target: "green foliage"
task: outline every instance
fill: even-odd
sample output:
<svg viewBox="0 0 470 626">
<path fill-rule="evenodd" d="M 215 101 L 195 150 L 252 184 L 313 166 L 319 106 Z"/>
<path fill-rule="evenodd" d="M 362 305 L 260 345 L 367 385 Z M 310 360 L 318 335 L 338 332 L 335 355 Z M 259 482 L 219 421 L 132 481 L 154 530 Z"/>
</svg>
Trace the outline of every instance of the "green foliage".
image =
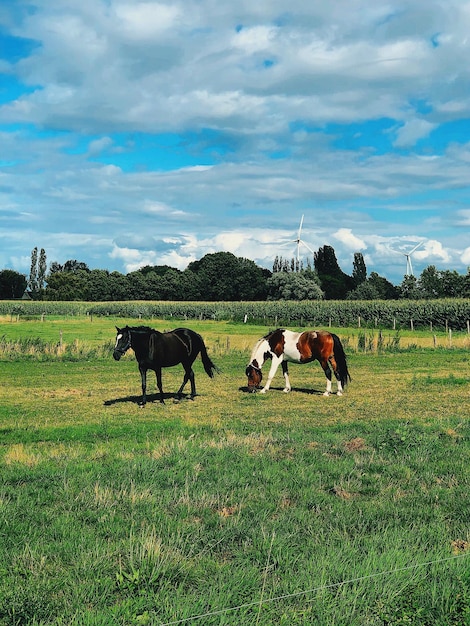
<svg viewBox="0 0 470 626">
<path fill-rule="evenodd" d="M 307 326 L 320 328 L 332 325 L 336 327 L 355 327 L 359 326 L 371 328 L 410 329 L 412 320 L 414 329 L 439 329 L 466 330 L 470 315 L 470 303 L 468 299 L 442 299 L 423 301 L 404 300 L 392 301 L 331 301 L 311 300 L 299 301 L 235 302 L 127 301 L 105 302 L 58 302 L 0 301 L 0 315 L 83 315 L 118 316 L 127 318 L 193 319 L 229 320 L 242 323 L 246 315 L 248 320 L 268 326 Z"/>
<path fill-rule="evenodd" d="M 202 259 L 189 264 L 187 271 L 192 273 L 196 277 L 199 287 L 200 296 L 209 301 L 216 301 L 225 300 L 230 301 L 263 299 L 266 294 L 266 281 L 262 270 L 253 261 L 243 258 L 239 258 L 228 252 L 219 252 L 212 254 L 207 254 Z"/>
<path fill-rule="evenodd" d="M 354 287 L 356 288 L 364 282 L 367 278 L 367 270 L 364 258 L 361 252 L 354 253 L 353 268 L 352 276 L 353 282 Z"/>
<path fill-rule="evenodd" d="M 0 270 L 0 300 L 9 299 L 18 299 L 22 297 L 27 285 L 27 281 L 25 275 L 19 273 L 12 270 Z"/>
<path fill-rule="evenodd" d="M 267 281 L 268 293 L 268 299 L 273 300 L 319 300 L 323 298 L 323 293 L 318 283 L 318 279 L 313 272 L 285 272 L 282 271 L 274 273 Z"/>
<path fill-rule="evenodd" d="M 324 293 L 327 300 L 331 300 L 344 299 L 349 291 L 351 291 L 355 286 L 353 278 L 344 273 L 339 266 L 334 249 L 330 245 L 325 245 L 318 250 L 314 255 L 314 265 L 320 281 L 321 288 Z"/>
</svg>

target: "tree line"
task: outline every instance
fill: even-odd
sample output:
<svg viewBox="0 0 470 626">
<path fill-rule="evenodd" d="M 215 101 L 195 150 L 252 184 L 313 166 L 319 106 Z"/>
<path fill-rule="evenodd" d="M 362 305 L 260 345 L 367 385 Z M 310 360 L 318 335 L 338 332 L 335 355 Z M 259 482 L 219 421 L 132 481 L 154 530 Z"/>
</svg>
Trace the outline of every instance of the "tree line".
<svg viewBox="0 0 470 626">
<path fill-rule="evenodd" d="M 55 261 L 50 264 L 48 272 L 45 249 L 34 248 L 31 254 L 31 267 L 29 277 L 9 269 L 0 270 L 0 299 L 16 299 L 25 297 L 37 300 L 64 301 L 87 301 L 94 302 L 136 300 L 193 301 L 331 300 L 377 300 L 454 298 L 470 296 L 470 268 L 464 276 L 453 270 L 438 270 L 432 265 L 425 268 L 419 278 L 407 274 L 400 285 L 396 286 L 375 272 L 368 273 L 362 253 L 355 253 L 351 275 L 347 274 L 340 268 L 333 247 L 326 245 L 313 254 L 313 265 L 308 261 L 304 264 L 294 259 L 275 258 L 272 271 L 260 267 L 252 261 L 226 252 L 209 253 L 199 260 L 190 263 L 184 271 L 166 265 L 146 266 L 127 274 L 99 269 L 90 269 L 87 264 L 76 260 L 69 260 L 62 264 Z"/>
</svg>

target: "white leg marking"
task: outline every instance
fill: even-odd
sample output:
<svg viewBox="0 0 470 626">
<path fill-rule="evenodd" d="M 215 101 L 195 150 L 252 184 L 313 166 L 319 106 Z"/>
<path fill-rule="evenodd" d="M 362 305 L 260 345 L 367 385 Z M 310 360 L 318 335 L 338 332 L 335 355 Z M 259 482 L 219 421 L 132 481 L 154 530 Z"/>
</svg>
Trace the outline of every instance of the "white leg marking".
<svg viewBox="0 0 470 626">
<path fill-rule="evenodd" d="M 273 378 L 282 360 L 281 358 L 277 357 L 273 357 L 272 362 L 266 383 L 264 387 L 261 391 L 261 393 L 264 393 L 268 391 Z"/>
<path fill-rule="evenodd" d="M 285 380 L 285 384 L 284 393 L 287 393 L 291 391 L 291 387 L 288 374 L 286 371 L 284 374 Z"/>
</svg>

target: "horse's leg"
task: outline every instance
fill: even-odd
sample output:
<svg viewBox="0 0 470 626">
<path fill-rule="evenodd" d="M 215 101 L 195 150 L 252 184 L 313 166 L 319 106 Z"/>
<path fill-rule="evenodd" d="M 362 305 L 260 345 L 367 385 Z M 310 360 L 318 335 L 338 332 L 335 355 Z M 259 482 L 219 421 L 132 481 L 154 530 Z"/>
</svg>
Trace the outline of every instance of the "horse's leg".
<svg viewBox="0 0 470 626">
<path fill-rule="evenodd" d="M 195 377 L 193 369 L 191 368 L 189 373 L 189 377 L 191 386 L 191 394 L 190 398 L 193 399 L 196 395 Z"/>
<path fill-rule="evenodd" d="M 332 355 L 329 360 L 337 381 L 337 395 L 340 396 L 343 394 L 343 390 L 341 381 L 340 376 L 338 372 L 337 364 L 335 359 Z"/>
<path fill-rule="evenodd" d="M 183 381 L 176 395 L 180 398 L 183 390 L 188 380 L 191 380 L 191 399 L 196 395 L 195 392 L 194 375 L 193 371 L 189 365 L 189 367 L 184 365 L 184 369 L 185 371 Z"/>
<path fill-rule="evenodd" d="M 328 360 L 327 359 L 323 359 L 319 362 L 324 372 L 327 379 L 326 389 L 323 395 L 325 396 L 329 396 L 331 392 L 332 384 L 331 380 L 332 378 Z"/>
<path fill-rule="evenodd" d="M 164 405 L 164 397 L 162 383 L 162 369 L 158 367 L 155 371 L 156 374 L 157 386 L 159 390 L 160 394 L 160 403 Z"/>
<path fill-rule="evenodd" d="M 139 406 L 144 407 L 146 404 L 146 385 L 147 373 L 147 369 L 142 366 L 139 366 L 139 370 L 141 375 L 142 393 L 142 399 Z"/>
<path fill-rule="evenodd" d="M 283 359 L 278 357 L 274 356 L 273 356 L 271 365 L 268 376 L 267 381 L 265 385 L 261 390 L 260 393 L 266 393 L 269 389 L 272 380 L 276 372 L 278 367 L 282 360 Z"/>
<path fill-rule="evenodd" d="M 288 365 L 287 361 L 282 361 L 281 365 L 282 367 L 283 374 L 285 379 L 285 387 L 283 391 L 287 393 L 291 391 L 291 387 L 288 374 Z"/>
</svg>

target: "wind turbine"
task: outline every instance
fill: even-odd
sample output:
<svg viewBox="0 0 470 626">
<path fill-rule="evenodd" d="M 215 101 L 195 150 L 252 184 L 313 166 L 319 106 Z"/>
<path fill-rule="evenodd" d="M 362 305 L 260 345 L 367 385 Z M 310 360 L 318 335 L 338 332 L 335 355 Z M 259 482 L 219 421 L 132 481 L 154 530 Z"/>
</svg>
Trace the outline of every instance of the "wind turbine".
<svg viewBox="0 0 470 626">
<path fill-rule="evenodd" d="M 282 244 L 283 246 L 293 244 L 291 243 L 296 243 L 296 259 L 298 264 L 300 261 L 300 246 L 302 245 L 306 247 L 312 254 L 316 254 L 314 252 L 306 242 L 301 239 L 301 233 L 304 219 L 304 215 L 302 215 L 299 228 L 298 233 L 296 238 Z"/>
<path fill-rule="evenodd" d="M 408 252 L 406 253 L 402 253 L 406 258 L 406 275 L 410 276 L 414 276 L 413 271 L 411 258 L 412 254 L 416 251 L 418 247 L 422 245 L 423 242 L 421 241 Z"/>
</svg>

